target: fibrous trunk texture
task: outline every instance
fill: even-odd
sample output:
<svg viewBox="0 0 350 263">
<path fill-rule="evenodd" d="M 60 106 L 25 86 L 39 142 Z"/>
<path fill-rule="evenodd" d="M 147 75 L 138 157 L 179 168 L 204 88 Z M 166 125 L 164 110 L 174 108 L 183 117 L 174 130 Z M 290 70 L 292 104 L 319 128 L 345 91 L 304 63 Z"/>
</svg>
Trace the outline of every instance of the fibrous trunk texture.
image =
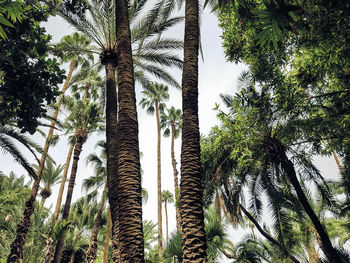
<svg viewBox="0 0 350 263">
<path fill-rule="evenodd" d="M 104 252 L 103 263 L 108 263 L 108 258 L 109 244 L 109 240 L 111 228 L 112 221 L 111 216 L 111 212 L 109 208 L 108 210 L 108 217 L 107 221 L 106 232 L 104 248 Z"/>
<path fill-rule="evenodd" d="M 113 230 L 117 227 L 116 234 L 112 236 L 118 247 L 120 262 L 144 262 L 144 247 L 142 227 L 142 209 L 141 186 L 140 161 L 139 154 L 138 129 L 138 124 L 134 83 L 134 77 L 132 57 L 130 29 L 128 15 L 128 0 L 116 0 L 117 56 L 118 94 L 119 109 L 118 112 L 117 139 L 118 149 L 116 194 L 117 198 L 117 208 L 116 219 L 117 225 L 113 226 Z"/>
<path fill-rule="evenodd" d="M 174 121 L 172 121 L 171 124 L 171 132 L 172 136 L 171 147 L 171 154 L 172 164 L 174 176 L 174 182 L 175 196 L 176 216 L 176 223 L 177 231 L 180 232 L 181 232 L 181 227 L 180 220 L 181 222 L 180 214 L 180 210 L 178 204 L 179 197 L 178 178 L 178 171 L 176 166 L 177 164 L 175 157 L 174 147 L 175 133 L 175 128 Z"/>
<path fill-rule="evenodd" d="M 160 259 L 162 258 L 163 250 L 163 245 L 162 238 L 163 240 L 162 231 L 162 207 L 161 192 L 162 194 L 161 187 L 161 136 L 161 130 L 160 123 L 159 110 L 158 101 L 155 101 L 156 120 L 157 122 L 157 197 L 158 201 L 157 205 L 158 209 L 158 255 Z"/>
<path fill-rule="evenodd" d="M 95 261 L 97 254 L 97 239 L 99 231 L 101 226 L 102 214 L 103 213 L 105 200 L 104 193 L 102 193 L 101 202 L 100 200 L 99 208 L 94 224 L 94 226 L 92 234 L 90 240 L 89 247 L 86 254 L 86 263 L 92 263 Z M 107 186 L 106 184 L 103 192 L 106 190 Z"/>
<path fill-rule="evenodd" d="M 16 238 L 11 245 L 11 251 L 7 259 L 7 263 L 19 263 L 23 256 L 23 247 L 25 243 L 27 233 L 29 228 L 30 222 L 30 218 L 33 213 L 35 205 L 35 200 L 38 192 L 43 169 L 45 164 L 46 156 L 48 152 L 50 145 L 50 141 L 54 131 L 55 123 L 56 122 L 52 121 L 46 140 L 43 151 L 45 152 L 41 157 L 38 169 L 36 174 L 36 178 L 34 182 L 31 190 L 30 195 L 26 202 L 22 219 L 18 225 L 17 228 Z M 67 88 L 73 72 L 76 63 L 77 62 L 73 61 L 70 66 L 70 70 L 62 89 L 62 93 L 59 98 L 57 104 L 57 108 L 52 118 L 56 121 L 62 101 L 63 95 Z"/>
<path fill-rule="evenodd" d="M 204 225 L 204 217 L 202 204 L 203 188 L 200 170 L 200 139 L 198 115 L 198 59 L 199 37 L 199 11 L 198 0 L 186 0 L 185 15 L 184 61 L 182 80 L 182 92 L 183 124 L 182 137 L 181 160 L 181 198 L 180 196 L 181 210 L 182 250 L 183 262 L 207 262 L 206 243 L 206 235 Z"/>
<path fill-rule="evenodd" d="M 67 220 L 68 218 L 69 213 L 72 199 L 75 181 L 78 167 L 79 157 L 82 150 L 82 146 L 83 144 L 86 140 L 86 138 L 81 138 L 77 137 L 77 142 L 74 148 L 73 161 L 72 165 L 71 174 L 69 180 L 66 198 L 66 201 L 64 207 L 62 218 L 62 220 Z M 53 263 L 59 263 L 61 258 L 63 249 L 64 241 L 64 236 L 62 236 L 58 241 L 56 247 Z"/>
</svg>

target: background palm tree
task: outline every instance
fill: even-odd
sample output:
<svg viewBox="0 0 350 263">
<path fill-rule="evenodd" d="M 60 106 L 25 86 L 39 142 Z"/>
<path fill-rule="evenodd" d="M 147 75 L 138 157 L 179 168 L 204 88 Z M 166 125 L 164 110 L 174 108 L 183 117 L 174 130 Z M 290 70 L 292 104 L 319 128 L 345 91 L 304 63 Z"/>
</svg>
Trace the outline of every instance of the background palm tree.
<svg viewBox="0 0 350 263">
<path fill-rule="evenodd" d="M 160 112 L 164 112 L 165 104 L 162 102 L 169 99 L 168 88 L 167 86 L 162 84 L 151 82 L 144 89 L 141 93 L 143 94 L 143 98 L 141 99 L 140 104 L 143 108 L 147 108 L 146 110 L 148 114 L 156 114 L 157 130 L 157 185 L 158 207 L 158 253 L 160 258 L 162 258 L 162 247 L 163 249 L 162 240 L 162 211 L 161 206 L 162 202 L 161 179 L 161 133 L 160 116 Z"/>
<path fill-rule="evenodd" d="M 164 204 L 166 220 L 166 242 L 167 244 L 169 239 L 168 236 L 168 221 L 167 204 L 169 203 L 173 203 L 174 201 L 173 195 L 170 191 L 166 190 L 165 190 L 163 191 L 162 192 L 162 201 Z"/>
<path fill-rule="evenodd" d="M 79 157 L 82 150 L 82 146 L 86 141 L 88 137 L 88 134 L 94 131 L 103 129 L 101 123 L 103 120 L 101 110 L 97 104 L 91 103 L 88 99 L 81 101 L 82 100 L 76 101 L 67 98 L 67 107 L 71 113 L 66 120 L 66 126 L 68 131 L 73 131 L 76 138 L 76 143 L 74 149 L 72 168 L 68 186 L 67 195 L 62 217 L 62 220 L 67 220 L 69 213 L 71 202 L 75 181 L 78 165 Z M 62 236 L 57 243 L 56 248 L 54 259 L 54 262 L 59 262 L 61 257 L 63 246 L 64 240 L 64 236 Z"/>
<path fill-rule="evenodd" d="M 161 111 L 161 127 L 164 131 L 163 135 L 168 138 L 171 133 L 171 154 L 172 164 L 174 176 L 175 201 L 176 211 L 176 217 L 177 231 L 180 232 L 181 228 L 180 220 L 181 222 L 179 203 L 180 199 L 179 195 L 178 176 L 177 163 L 175 158 L 174 143 L 175 140 L 180 134 L 182 126 L 182 113 L 180 109 L 176 109 L 172 106 L 170 109 L 166 109 L 167 113 Z"/>
<path fill-rule="evenodd" d="M 45 167 L 42 173 L 42 179 L 43 187 L 40 193 L 40 194 L 42 198 L 40 203 L 40 207 L 42 208 L 46 200 L 46 199 L 50 197 L 52 192 L 52 187 L 58 183 L 61 178 L 61 174 L 64 168 L 64 165 L 58 165 L 56 168 L 52 161 L 48 160 L 47 159 L 45 166 Z M 37 169 L 38 169 L 38 165 L 32 165 Z"/>
</svg>

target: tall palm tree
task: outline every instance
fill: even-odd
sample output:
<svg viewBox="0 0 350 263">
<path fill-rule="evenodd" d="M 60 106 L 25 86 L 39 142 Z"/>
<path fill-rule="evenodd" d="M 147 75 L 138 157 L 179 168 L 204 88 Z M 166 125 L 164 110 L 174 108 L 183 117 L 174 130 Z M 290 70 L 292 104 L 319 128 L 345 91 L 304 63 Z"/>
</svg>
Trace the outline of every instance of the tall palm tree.
<svg viewBox="0 0 350 263">
<path fill-rule="evenodd" d="M 52 192 L 51 190 L 53 186 L 57 184 L 61 178 L 61 174 L 64 168 L 64 165 L 58 165 L 56 168 L 52 161 L 48 160 L 46 161 L 45 167 L 42 173 L 42 178 L 43 188 L 40 193 L 40 194 L 42 198 L 40 203 L 40 207 L 42 208 L 46 200 L 46 199 L 50 197 Z M 38 165 L 34 165 L 35 168 L 38 169 Z"/>
<path fill-rule="evenodd" d="M 182 127 L 182 113 L 180 109 L 175 109 L 173 106 L 169 109 L 167 109 L 167 113 L 163 112 L 161 114 L 161 129 L 165 129 L 163 135 L 167 138 L 171 133 L 171 155 L 174 178 L 175 200 L 176 206 L 176 215 L 177 231 L 181 233 L 180 215 L 180 211 L 178 203 L 180 199 L 179 195 L 178 178 L 178 171 L 176 166 L 177 164 L 175 157 L 174 144 L 175 139 L 179 137 Z"/>
<path fill-rule="evenodd" d="M 143 94 L 143 98 L 141 99 L 140 104 L 143 108 L 147 108 L 147 113 L 152 114 L 156 113 L 157 131 L 157 179 L 158 213 L 158 249 L 159 257 L 162 257 L 162 211 L 161 207 L 162 205 L 161 194 L 162 196 L 161 187 L 161 136 L 160 113 L 165 109 L 165 104 L 162 102 L 169 99 L 168 88 L 167 86 L 162 84 L 152 82 L 148 85 L 147 85 L 141 93 Z"/>
<path fill-rule="evenodd" d="M 181 209 L 181 221 L 183 262 L 206 262 L 206 240 L 204 224 L 204 219 L 202 203 L 203 189 L 200 168 L 200 138 L 198 114 L 198 62 L 199 40 L 199 0 L 186 0 L 185 5 L 185 25 L 184 48 L 184 60 L 182 80 L 182 101 L 183 123 L 182 137 L 181 160 L 181 181 L 180 185 L 181 191 L 180 199 Z"/>
<path fill-rule="evenodd" d="M 163 191 L 162 192 L 162 201 L 164 204 L 166 220 L 166 242 L 167 244 L 169 239 L 168 236 L 168 221 L 167 204 L 169 203 L 173 203 L 174 201 L 173 195 L 170 191 L 166 190 L 165 190 Z"/>
<path fill-rule="evenodd" d="M 101 123 L 103 120 L 100 107 L 96 103 L 92 103 L 88 100 L 78 101 L 70 100 L 70 103 L 67 104 L 67 107 L 71 113 L 66 120 L 66 126 L 68 131 L 73 131 L 76 138 L 76 143 L 74 149 L 72 168 L 67 191 L 66 200 L 64 207 L 62 218 L 63 220 L 67 220 L 69 213 L 71 202 L 75 181 L 78 165 L 79 157 L 82 150 L 82 146 L 86 141 L 88 137 L 88 134 L 99 129 L 99 130 L 103 129 Z M 64 241 L 64 235 L 57 242 L 54 260 L 55 263 L 59 262 L 61 257 Z"/>
<path fill-rule="evenodd" d="M 16 238 L 11 245 L 11 252 L 8 257 L 7 262 L 15 263 L 20 262 L 23 256 L 23 248 L 30 223 L 30 218 L 34 210 L 34 204 L 38 191 L 40 183 L 42 172 L 43 171 L 46 158 L 50 145 L 51 138 L 53 134 L 55 125 L 55 121 L 52 121 L 45 143 L 44 148 L 44 153 L 41 157 L 38 169 L 36 173 L 36 178 L 34 182 L 27 203 L 26 201 L 23 217 L 17 228 L 17 233 Z M 85 47 L 89 46 L 90 40 L 83 36 L 74 34 L 72 37 L 67 36 L 62 39 L 58 46 L 63 45 L 71 45 Z M 72 59 L 70 70 L 65 81 L 62 90 L 63 94 L 66 90 L 74 69 L 76 65 L 78 59 L 82 53 L 81 50 L 71 52 L 68 57 L 64 56 L 63 55 L 63 59 Z M 55 112 L 53 115 L 52 119 L 55 120 L 57 119 L 59 111 L 62 101 L 63 95 L 61 94 L 59 98 L 57 103 Z"/>
</svg>

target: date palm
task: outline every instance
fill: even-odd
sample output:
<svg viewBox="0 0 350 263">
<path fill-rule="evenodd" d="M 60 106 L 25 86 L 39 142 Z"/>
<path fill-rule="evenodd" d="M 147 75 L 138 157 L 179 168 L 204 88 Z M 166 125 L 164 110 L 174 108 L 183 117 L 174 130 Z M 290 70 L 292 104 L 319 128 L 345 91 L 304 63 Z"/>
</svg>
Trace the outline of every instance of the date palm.
<svg viewBox="0 0 350 263">
<path fill-rule="evenodd" d="M 140 102 L 141 107 L 146 109 L 147 113 L 156 115 L 157 129 L 157 185 L 158 207 L 158 253 L 160 258 L 162 258 L 162 212 L 161 205 L 162 207 L 162 202 L 161 198 L 162 194 L 161 187 L 161 136 L 160 113 L 164 110 L 165 106 L 164 101 L 169 100 L 168 87 L 162 84 L 152 82 L 146 86 L 142 92 L 143 97 Z"/>
<path fill-rule="evenodd" d="M 50 127 L 43 150 L 45 154 L 42 155 L 40 161 L 38 169 L 36 173 L 36 178 L 33 184 L 30 194 L 29 198 L 25 204 L 25 208 L 23 213 L 23 217 L 17 228 L 17 234 L 15 239 L 11 245 L 11 252 L 8 257 L 7 262 L 19 263 L 23 256 L 23 248 L 30 223 L 30 218 L 34 210 L 34 205 L 40 184 L 41 177 L 44 167 L 46 158 L 50 145 L 51 138 L 53 134 L 55 125 L 55 121 L 52 121 Z M 65 81 L 62 90 L 62 94 L 66 91 L 69 82 L 77 62 L 81 58 L 82 50 L 70 52 L 68 56 L 62 56 L 63 59 L 68 59 L 72 61 L 69 72 Z M 90 42 L 86 37 L 79 35 L 72 35 L 71 37 L 67 36 L 62 39 L 59 45 L 71 45 L 85 47 L 89 46 Z M 55 120 L 57 119 L 59 111 L 62 101 L 63 94 L 58 98 L 55 112 L 53 115 L 52 119 Z"/>
<path fill-rule="evenodd" d="M 174 144 L 175 139 L 179 136 L 181 131 L 182 125 L 182 113 L 180 109 L 176 109 L 172 106 L 171 108 L 166 110 L 168 113 L 162 112 L 161 115 L 161 127 L 164 131 L 163 135 L 168 138 L 171 133 L 171 155 L 174 178 L 175 200 L 176 206 L 176 221 L 177 231 L 181 233 L 180 214 L 180 210 L 178 204 L 180 199 L 179 195 L 178 178 L 178 171 L 176 166 L 177 164 L 175 157 Z"/>
<path fill-rule="evenodd" d="M 88 134 L 94 131 L 102 129 L 102 122 L 103 120 L 100 107 L 96 103 L 92 103 L 88 100 L 83 100 L 75 101 L 71 99 L 67 99 L 67 107 L 71 114 L 67 118 L 65 123 L 68 131 L 74 131 L 74 135 L 76 138 L 76 143 L 74 149 L 72 166 L 64 208 L 62 218 L 63 220 L 67 220 L 69 213 L 71 202 L 75 181 L 78 165 L 79 157 L 82 150 L 82 146 L 86 141 L 88 137 Z M 55 263 L 59 262 L 61 257 L 64 241 L 64 236 L 58 240 L 55 253 L 54 260 Z"/>
<path fill-rule="evenodd" d="M 41 209 L 43 207 L 46 200 L 46 199 L 50 197 L 52 193 L 52 187 L 58 183 L 61 178 L 61 174 L 64 169 L 64 165 L 58 165 L 56 168 L 52 161 L 48 160 L 47 159 L 44 169 L 42 173 L 42 179 L 43 187 L 40 193 L 40 194 L 42 198 L 40 204 Z M 38 165 L 34 165 L 35 168 L 38 169 Z"/>
<path fill-rule="evenodd" d="M 167 205 L 168 203 L 172 203 L 174 202 L 174 198 L 172 193 L 170 191 L 166 190 L 165 189 L 162 193 L 161 198 L 162 196 L 162 201 L 164 204 L 165 213 L 166 219 L 166 242 L 167 244 L 169 239 L 168 236 L 168 214 Z"/>
</svg>

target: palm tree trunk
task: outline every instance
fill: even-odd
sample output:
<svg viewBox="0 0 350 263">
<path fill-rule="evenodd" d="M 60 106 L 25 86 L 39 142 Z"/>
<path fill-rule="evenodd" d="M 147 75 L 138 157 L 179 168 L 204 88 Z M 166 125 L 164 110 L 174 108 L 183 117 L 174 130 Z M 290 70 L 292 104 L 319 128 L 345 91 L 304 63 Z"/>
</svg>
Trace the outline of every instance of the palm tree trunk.
<svg viewBox="0 0 350 263">
<path fill-rule="evenodd" d="M 104 192 L 107 188 L 107 184 L 105 184 L 104 190 L 102 194 L 98 212 L 95 220 L 94 225 L 93 231 L 90 240 L 89 247 L 87 251 L 86 258 L 86 263 L 92 263 L 95 261 L 97 254 L 97 238 L 101 225 L 102 215 L 104 208 L 105 203 L 105 199 Z"/>
<path fill-rule="evenodd" d="M 165 204 L 165 209 L 166 223 L 166 241 L 168 245 L 168 239 L 169 241 L 168 234 L 168 219 L 167 206 L 167 202 L 165 199 L 165 203 L 164 206 Z"/>
<path fill-rule="evenodd" d="M 283 246 L 275 239 L 266 232 L 264 230 L 251 214 L 245 209 L 245 207 L 240 204 L 239 203 L 240 208 L 242 211 L 249 219 L 255 226 L 258 230 L 262 236 L 263 236 L 270 242 L 281 249 L 293 262 L 298 263 L 299 263 L 299 261 L 287 251 L 285 247 Z"/>
<path fill-rule="evenodd" d="M 108 212 L 108 216 L 106 230 L 106 235 L 105 239 L 104 252 L 103 263 L 108 263 L 108 257 L 109 243 L 109 239 L 111 228 L 112 219 L 111 218 L 111 212 L 109 207 Z"/>
<path fill-rule="evenodd" d="M 86 139 L 78 137 L 77 142 L 74 148 L 73 160 L 70 178 L 69 181 L 64 209 L 62 217 L 62 220 L 67 220 L 68 218 L 71 203 L 73 192 L 76 177 L 78 165 L 79 157 L 82 150 L 82 146 Z M 53 263 L 59 263 L 60 261 L 63 249 L 64 241 L 64 236 L 58 240 L 54 257 Z"/>
<path fill-rule="evenodd" d="M 144 262 L 144 247 L 142 227 L 142 208 L 141 183 L 138 132 L 138 122 L 137 117 L 133 67 L 130 29 L 128 15 L 128 0 L 116 0 L 117 55 L 118 97 L 119 104 L 117 137 L 118 149 L 117 194 L 117 226 L 116 234 L 113 238 L 119 248 L 120 262 Z"/>
<path fill-rule="evenodd" d="M 335 160 L 339 170 L 340 174 L 343 174 L 343 169 L 340 161 L 335 151 L 332 151 L 332 154 Z"/>
<path fill-rule="evenodd" d="M 71 255 L 70 262 L 70 263 L 74 263 L 76 251 L 74 250 L 73 250 Z"/>
<path fill-rule="evenodd" d="M 202 178 L 200 170 L 200 139 L 198 115 L 198 59 L 199 37 L 199 7 L 198 0 L 186 0 L 185 13 L 184 59 L 182 81 L 182 93 L 183 127 L 181 157 L 181 214 L 182 244 L 183 262 L 207 262 L 206 243 L 206 235 L 204 227 L 204 218 L 202 201 L 203 191 Z"/>
<path fill-rule="evenodd" d="M 41 210 L 42 208 L 43 207 L 45 202 L 47 198 L 48 197 L 44 197 L 44 195 L 41 200 L 40 205 L 39 206 Z"/>
<path fill-rule="evenodd" d="M 108 192 L 108 196 L 110 207 L 110 209 L 113 225 L 117 225 L 117 160 L 118 162 L 117 155 L 117 101 L 116 82 L 115 75 L 116 65 L 115 67 L 116 60 L 115 53 L 105 54 L 108 56 L 101 56 L 101 62 L 105 65 L 106 75 L 106 90 L 107 88 L 106 97 L 106 141 L 107 163 L 107 172 Z M 114 241 L 116 239 L 112 239 L 114 248 L 113 253 L 113 259 L 115 263 L 119 256 L 118 247 Z M 115 236 L 115 233 L 112 235 Z"/>
<path fill-rule="evenodd" d="M 162 258 L 163 251 L 163 247 L 162 238 L 163 240 L 162 231 L 162 210 L 161 189 L 161 139 L 161 131 L 160 124 L 159 109 L 158 102 L 156 99 L 155 104 L 156 117 L 157 125 L 157 179 L 158 209 L 158 255 L 161 260 Z"/>
<path fill-rule="evenodd" d="M 175 157 L 174 149 L 175 131 L 175 125 L 173 121 L 171 123 L 171 132 L 172 136 L 171 147 L 171 156 L 173 169 L 174 177 L 174 181 L 175 197 L 176 217 L 176 221 L 177 231 L 180 232 L 181 232 L 181 225 L 180 220 L 181 222 L 180 214 L 180 210 L 178 205 L 179 197 L 178 178 L 178 171 L 176 165 L 177 163 Z"/>
<path fill-rule="evenodd" d="M 55 125 L 55 121 L 52 121 L 43 150 L 45 154 L 42 155 L 40 161 L 35 180 L 32 187 L 29 198 L 26 201 L 22 220 L 20 222 L 17 226 L 17 230 L 16 237 L 11 246 L 11 251 L 7 259 L 7 263 L 19 263 L 23 256 L 23 246 L 25 242 L 30 223 L 30 218 L 33 213 L 35 205 L 35 201 L 39 188 L 42 172 L 44 168 L 47 153 L 49 149 L 51 137 L 52 137 Z M 72 61 L 70 66 L 70 70 L 62 89 L 62 93 L 59 98 L 57 104 L 57 108 L 52 118 L 56 121 L 62 101 L 63 95 L 67 88 L 72 75 L 73 71 L 75 67 L 76 61 Z"/>
<path fill-rule="evenodd" d="M 325 229 L 319 220 L 317 216 L 310 205 L 303 191 L 297 178 L 293 163 L 288 159 L 284 151 L 280 151 L 281 161 L 281 165 L 283 169 L 286 173 L 292 185 L 296 192 L 298 198 L 305 211 L 311 220 L 316 230 L 320 237 L 321 243 L 321 247 L 327 258 L 331 263 L 342 262 L 342 261 L 336 250 L 333 247 L 331 242 Z"/>
</svg>

